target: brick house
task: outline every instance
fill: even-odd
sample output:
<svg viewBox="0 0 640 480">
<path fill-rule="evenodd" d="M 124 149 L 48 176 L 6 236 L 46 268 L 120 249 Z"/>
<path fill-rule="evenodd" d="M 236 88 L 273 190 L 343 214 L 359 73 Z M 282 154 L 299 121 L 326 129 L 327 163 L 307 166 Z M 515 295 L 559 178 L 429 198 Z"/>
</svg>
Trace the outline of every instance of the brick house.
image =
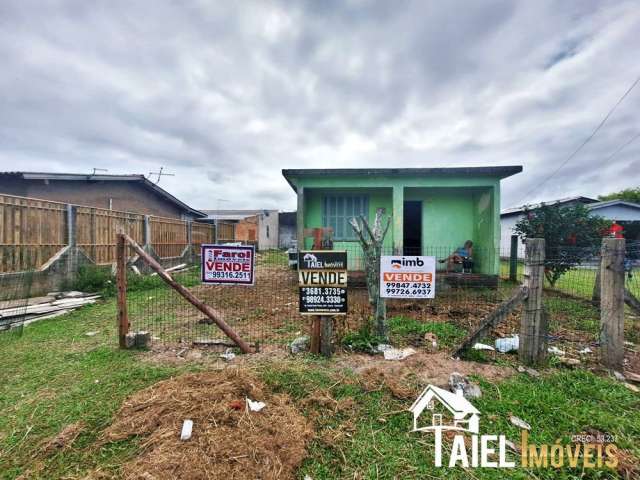
<svg viewBox="0 0 640 480">
<path fill-rule="evenodd" d="M 187 220 L 206 218 L 206 214 L 190 207 L 142 175 L 112 175 L 98 174 L 94 175 L 59 173 L 11 172 L 0 172 L 0 193 L 11 195 L 55 201 L 85 206 Z"/>
</svg>

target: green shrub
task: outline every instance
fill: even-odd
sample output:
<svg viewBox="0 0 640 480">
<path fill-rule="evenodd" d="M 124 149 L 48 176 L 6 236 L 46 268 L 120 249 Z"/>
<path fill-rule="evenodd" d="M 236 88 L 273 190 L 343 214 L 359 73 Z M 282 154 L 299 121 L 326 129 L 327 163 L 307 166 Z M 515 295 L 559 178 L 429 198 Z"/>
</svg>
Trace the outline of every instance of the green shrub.
<svg viewBox="0 0 640 480">
<path fill-rule="evenodd" d="M 422 322 L 408 317 L 397 316 L 389 319 L 388 323 L 391 334 L 403 337 L 408 336 L 422 336 L 426 333 L 432 333 L 436 335 L 438 339 L 438 343 L 445 346 L 451 346 L 457 341 L 463 338 L 466 333 L 465 330 L 451 323 L 431 322 Z"/>
<path fill-rule="evenodd" d="M 384 339 L 373 334 L 370 322 L 366 322 L 357 332 L 351 332 L 345 335 L 342 340 L 342 345 L 351 351 L 355 351 L 367 353 L 374 353 L 376 348 L 379 344 L 384 343 Z"/>
<path fill-rule="evenodd" d="M 91 293 L 98 293 L 106 297 L 114 296 L 116 292 L 116 285 L 115 278 L 111 273 L 110 267 L 102 267 L 94 265 L 82 265 L 79 269 L 75 277 L 72 281 L 66 282 L 63 286 L 63 290 L 76 290 Z"/>
</svg>

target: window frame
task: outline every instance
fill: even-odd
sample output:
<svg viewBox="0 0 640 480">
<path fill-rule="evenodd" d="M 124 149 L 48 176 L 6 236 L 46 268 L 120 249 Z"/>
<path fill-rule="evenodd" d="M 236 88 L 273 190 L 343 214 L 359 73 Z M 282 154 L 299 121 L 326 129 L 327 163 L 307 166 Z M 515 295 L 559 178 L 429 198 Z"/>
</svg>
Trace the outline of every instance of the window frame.
<svg viewBox="0 0 640 480">
<path fill-rule="evenodd" d="M 357 238 L 348 221 L 355 216 L 362 214 L 368 219 L 369 217 L 369 196 L 365 194 L 349 193 L 326 193 L 322 195 L 322 227 L 334 227 L 333 237 L 334 241 L 357 241 Z M 350 208 L 350 213 L 346 213 L 347 208 Z M 358 212 L 356 212 L 356 202 L 358 205 Z M 342 223 L 341 233 L 339 223 Z"/>
</svg>

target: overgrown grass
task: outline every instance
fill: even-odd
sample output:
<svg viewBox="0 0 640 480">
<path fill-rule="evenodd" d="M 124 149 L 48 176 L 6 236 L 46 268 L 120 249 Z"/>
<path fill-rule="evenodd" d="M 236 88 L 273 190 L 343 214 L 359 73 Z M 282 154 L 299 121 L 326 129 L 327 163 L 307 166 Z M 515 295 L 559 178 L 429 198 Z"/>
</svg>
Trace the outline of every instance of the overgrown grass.
<svg viewBox="0 0 640 480">
<path fill-rule="evenodd" d="M 110 423 L 113 414 L 128 395 L 155 382 L 178 372 L 177 368 L 151 365 L 136 360 L 136 353 L 118 350 L 115 329 L 115 305 L 110 303 L 81 308 L 69 315 L 27 326 L 23 336 L 0 334 L 0 356 L 3 360 L 0 379 L 0 478 L 14 478 L 33 467 L 27 478 L 61 478 L 69 474 L 78 475 L 97 466 L 112 470 L 136 448 L 135 441 L 120 442 L 103 449 L 84 449 L 95 443 L 101 430 Z M 45 459 L 40 452 L 43 442 L 60 432 L 64 427 L 79 421 L 86 423 L 85 429 L 72 448 Z M 86 336 L 88 331 L 97 331 L 96 336 Z"/>
<path fill-rule="evenodd" d="M 182 372 L 186 369 L 143 362 L 136 353 L 117 350 L 114 300 L 85 307 L 65 316 L 28 325 L 22 337 L 0 334 L 0 357 L 4 360 L 0 375 L 0 478 L 10 479 L 26 473 L 26 478 L 83 478 L 88 472 L 99 469 L 108 476 L 118 477 L 120 465 L 139 451 L 139 439 L 99 445 L 100 434 L 128 395 L 153 383 Z M 309 448 L 309 456 L 299 472 L 299 479 L 308 473 L 313 479 L 362 478 L 380 479 L 411 478 L 497 479 L 504 478 L 572 479 L 620 478 L 610 471 L 547 470 L 521 471 L 437 469 L 433 466 L 433 438 L 427 433 L 411 433 L 411 415 L 406 411 L 413 399 L 399 400 L 385 387 L 367 390 L 353 372 L 342 369 L 333 361 L 304 356 L 287 362 L 267 362 L 254 368 L 274 391 L 288 394 L 315 426 L 316 435 Z M 517 443 L 520 431 L 507 420 L 511 413 L 532 424 L 531 442 L 551 443 L 559 438 L 566 442 L 571 435 L 592 429 L 616 435 L 618 446 L 640 458 L 640 396 L 626 389 L 621 383 L 580 370 L 551 370 L 540 378 L 519 375 L 498 384 L 478 377 L 483 393 L 482 398 L 472 403 L 482 412 L 481 433 L 503 433 Z M 83 421 L 87 425 L 72 447 L 45 458 L 41 451 L 42 445 L 69 424 Z M 396 334 L 421 334 L 434 327 L 440 339 L 454 339 L 462 333 L 435 326 L 449 324 L 417 324 L 400 317 L 392 321 Z M 327 392 L 341 406 L 335 409 L 309 401 L 310 396 Z M 85 334 L 90 331 L 99 332 L 92 337 Z M 417 396 L 419 385 L 412 385 Z"/>
<path fill-rule="evenodd" d="M 451 347 L 465 336 L 466 331 L 458 326 L 451 323 L 435 322 L 423 322 L 410 318 L 400 316 L 396 316 L 389 319 L 388 323 L 392 336 L 399 337 L 399 339 L 422 337 L 427 333 L 432 333 L 436 335 L 438 340 L 438 344 L 443 347 Z"/>
<path fill-rule="evenodd" d="M 116 279 L 112 272 L 110 267 L 90 265 L 85 265 L 80 267 L 73 281 L 69 282 L 63 286 L 63 290 L 75 290 L 93 293 L 98 293 L 106 298 L 115 296 L 117 290 L 116 283 Z M 167 287 L 165 283 L 158 275 L 138 275 L 131 271 L 127 271 L 127 292 L 135 292 L 156 289 L 156 288 Z M 191 287 L 200 284 L 199 270 L 196 268 L 189 271 L 172 275 L 175 280 L 187 287 Z"/>
<path fill-rule="evenodd" d="M 408 317 L 396 316 L 387 320 L 389 331 L 389 340 L 393 345 L 422 344 L 425 333 L 431 333 L 435 334 L 441 347 L 451 347 L 465 336 L 465 330 L 451 323 L 433 322 L 422 322 Z M 367 321 L 357 332 L 349 332 L 343 338 L 341 344 L 350 350 L 368 353 L 373 353 L 378 345 L 387 341 L 375 334 L 371 325 Z"/>
<path fill-rule="evenodd" d="M 513 470 L 438 468 L 434 466 L 432 433 L 411 433 L 412 418 L 407 409 L 412 401 L 396 400 L 388 390 L 367 391 L 348 375 L 337 380 L 322 363 L 309 363 L 293 367 L 266 368 L 262 376 L 275 391 L 287 393 L 302 404 L 306 415 L 312 418 L 317 429 L 316 436 L 310 447 L 310 456 L 303 465 L 300 477 L 306 474 L 314 479 L 359 478 L 383 479 L 408 478 L 498 479 L 509 478 L 574 479 L 621 478 L 613 470 L 547 469 L 526 470 L 519 468 Z M 517 444 L 520 437 L 520 430 L 508 421 L 511 414 L 516 415 L 531 424 L 530 443 L 570 442 L 570 436 L 592 429 L 615 435 L 618 446 L 638 457 L 640 453 L 636 440 L 640 434 L 640 397 L 612 380 L 601 378 L 587 372 L 563 370 L 536 379 L 521 374 L 497 385 L 479 378 L 484 397 L 473 402 L 482 413 L 481 433 L 504 434 Z M 305 400 L 318 391 L 327 392 L 336 400 L 338 406 L 335 412 L 327 412 L 326 407 Z M 351 402 L 345 410 L 339 406 L 346 398 Z"/>
</svg>

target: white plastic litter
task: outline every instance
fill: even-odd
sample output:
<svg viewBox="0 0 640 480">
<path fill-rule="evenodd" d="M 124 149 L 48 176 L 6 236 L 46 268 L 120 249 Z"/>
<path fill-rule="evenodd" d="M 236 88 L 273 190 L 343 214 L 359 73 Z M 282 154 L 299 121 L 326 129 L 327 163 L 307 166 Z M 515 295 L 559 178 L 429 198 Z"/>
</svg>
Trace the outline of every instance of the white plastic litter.
<svg viewBox="0 0 640 480">
<path fill-rule="evenodd" d="M 259 412 L 267 405 L 263 402 L 250 400 L 252 399 L 246 398 L 247 405 L 250 411 Z"/>
<path fill-rule="evenodd" d="M 500 338 L 495 341 L 495 348 L 498 352 L 502 353 L 506 353 L 512 351 L 518 350 L 519 346 L 519 335 L 515 335 L 512 337 Z"/>
<path fill-rule="evenodd" d="M 220 354 L 220 357 L 228 361 L 229 361 L 233 360 L 236 356 L 236 354 L 229 348 L 222 354 Z"/>
<path fill-rule="evenodd" d="M 376 347 L 376 351 L 382 353 L 393 348 L 391 345 L 387 344 L 378 344 Z"/>
<path fill-rule="evenodd" d="M 518 417 L 512 415 L 511 417 L 510 415 L 510 422 L 514 425 L 522 429 L 531 430 L 531 426 L 526 422 Z"/>
<path fill-rule="evenodd" d="M 626 378 L 624 374 L 620 372 L 616 371 L 613 372 L 615 378 L 619 381 L 624 382 L 626 382 Z"/>
<path fill-rule="evenodd" d="M 585 348 L 579 351 L 579 354 L 587 354 L 592 353 L 592 351 L 589 347 L 585 347 Z"/>
<path fill-rule="evenodd" d="M 475 343 L 472 348 L 475 350 L 482 350 L 495 351 L 495 348 L 489 345 L 481 343 Z"/>
<path fill-rule="evenodd" d="M 548 348 L 548 353 L 550 353 L 556 355 L 561 356 L 565 355 L 565 351 L 561 350 L 558 348 L 554 346 L 552 346 Z"/>
<path fill-rule="evenodd" d="M 406 348 L 401 350 L 395 348 L 391 348 L 383 351 L 385 360 L 402 360 L 406 358 L 411 355 L 415 354 L 417 352 L 412 348 Z"/>
<path fill-rule="evenodd" d="M 184 420 L 181 433 L 180 439 L 183 441 L 189 440 L 191 438 L 193 425 L 193 421 L 189 419 L 185 420 Z"/>
</svg>

